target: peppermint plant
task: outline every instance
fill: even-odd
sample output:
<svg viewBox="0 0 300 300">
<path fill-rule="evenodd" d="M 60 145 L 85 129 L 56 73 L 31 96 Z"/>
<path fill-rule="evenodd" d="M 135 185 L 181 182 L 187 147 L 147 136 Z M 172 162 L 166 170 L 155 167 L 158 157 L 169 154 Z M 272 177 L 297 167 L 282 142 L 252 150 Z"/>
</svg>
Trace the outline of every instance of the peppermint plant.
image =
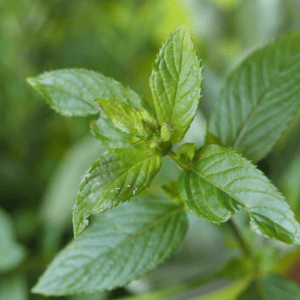
<svg viewBox="0 0 300 300">
<path fill-rule="evenodd" d="M 171 33 L 157 55 L 150 79 L 154 107 L 150 106 L 144 99 L 129 88 L 114 80 L 96 72 L 83 69 L 67 69 L 47 72 L 35 77 L 28 78 L 28 82 L 42 95 L 53 109 L 64 116 L 93 117 L 90 126 L 92 135 L 108 148 L 91 166 L 82 179 L 73 208 L 73 226 L 75 238 L 54 259 L 33 289 L 33 293 L 55 296 L 104 292 L 123 286 L 154 269 L 173 253 L 183 241 L 188 225 L 186 214 L 188 210 L 208 221 L 230 228 L 243 253 L 230 261 L 217 272 L 219 277 L 229 276 L 232 268 L 237 268 L 237 277 L 246 276 L 248 281 L 236 299 L 282 299 L 289 294 L 289 299 L 299 299 L 300 289 L 296 283 L 272 273 L 271 269 L 263 267 L 256 251 L 247 241 L 234 218 L 235 214 L 243 210 L 249 214 L 251 230 L 264 237 L 295 245 L 300 245 L 300 226 L 284 197 L 255 164 L 269 153 L 286 129 L 298 109 L 300 102 L 300 30 L 291 32 L 248 56 L 228 77 L 218 102 L 210 116 L 205 145 L 200 147 L 193 143 L 182 144 L 174 153 L 173 145 L 182 141 L 199 108 L 202 89 L 203 69 L 197 56 L 188 30 L 183 25 Z M 176 162 L 182 173 L 177 182 L 164 182 L 163 187 L 168 197 L 161 194 L 147 194 L 147 189 L 162 166 L 162 157 L 167 157 Z M 272 285 L 280 288 L 275 295 Z M 97 214 L 89 225 L 90 216 Z"/>
</svg>

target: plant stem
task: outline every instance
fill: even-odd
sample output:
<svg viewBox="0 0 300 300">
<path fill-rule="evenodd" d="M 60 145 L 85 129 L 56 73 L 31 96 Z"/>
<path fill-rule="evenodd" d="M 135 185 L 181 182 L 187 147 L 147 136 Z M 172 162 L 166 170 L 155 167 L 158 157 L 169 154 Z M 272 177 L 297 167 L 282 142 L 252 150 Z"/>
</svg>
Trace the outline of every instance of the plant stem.
<svg viewBox="0 0 300 300">
<path fill-rule="evenodd" d="M 239 242 L 240 246 L 243 251 L 245 256 L 249 258 L 253 263 L 253 256 L 252 251 L 250 247 L 244 238 L 240 231 L 235 219 L 232 217 L 226 224 L 233 234 L 238 242 Z M 257 266 L 254 265 L 253 275 L 255 276 L 253 279 L 253 283 L 257 291 L 260 300 L 267 300 L 266 294 L 265 294 L 263 285 L 262 284 Z"/>
<path fill-rule="evenodd" d="M 235 237 L 239 244 L 246 257 L 253 259 L 252 258 L 252 252 L 250 247 L 242 235 L 235 220 L 234 221 L 233 217 L 230 219 L 225 223 L 231 231 Z"/>
</svg>

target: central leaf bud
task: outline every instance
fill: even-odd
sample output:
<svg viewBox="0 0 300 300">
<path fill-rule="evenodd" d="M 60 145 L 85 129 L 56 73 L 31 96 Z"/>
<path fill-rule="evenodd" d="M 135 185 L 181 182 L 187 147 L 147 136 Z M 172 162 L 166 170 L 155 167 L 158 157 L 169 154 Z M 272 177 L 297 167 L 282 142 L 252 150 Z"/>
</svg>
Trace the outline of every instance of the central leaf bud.
<svg viewBox="0 0 300 300">
<path fill-rule="evenodd" d="M 163 156 L 167 155 L 169 151 L 170 151 L 172 147 L 172 143 L 170 141 L 166 141 L 160 138 L 151 141 L 150 148 L 154 149 L 162 156 Z"/>
</svg>

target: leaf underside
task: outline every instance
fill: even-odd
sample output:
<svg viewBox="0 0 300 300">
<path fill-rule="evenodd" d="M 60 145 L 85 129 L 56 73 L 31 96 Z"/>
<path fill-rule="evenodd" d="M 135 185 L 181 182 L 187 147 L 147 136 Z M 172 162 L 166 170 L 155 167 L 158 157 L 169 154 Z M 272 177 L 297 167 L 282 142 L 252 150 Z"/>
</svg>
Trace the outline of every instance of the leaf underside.
<svg viewBox="0 0 300 300">
<path fill-rule="evenodd" d="M 255 232 L 262 235 L 275 238 L 286 243 L 300 244 L 300 226 L 283 197 L 264 175 L 253 165 L 248 161 L 237 154 L 233 151 L 216 145 L 208 145 L 202 147 L 199 154 L 200 160 L 189 170 L 184 171 L 179 180 L 179 185 L 181 196 L 187 206 L 199 216 L 216 223 L 225 222 L 235 213 L 243 208 L 247 210 L 251 219 L 251 229 Z"/>
<path fill-rule="evenodd" d="M 279 38 L 273 43 L 261 49 L 256 51 L 245 60 L 229 77 L 222 91 L 219 101 L 213 111 L 209 123 L 209 131 L 221 140 L 222 145 L 235 149 L 243 149 L 244 156 L 256 162 L 269 153 L 284 131 L 294 115 L 295 115 L 300 104 L 300 31 L 298 30 Z"/>
<path fill-rule="evenodd" d="M 103 215 L 96 217 L 94 223 L 78 238 L 72 241 L 53 261 L 34 288 L 32 292 L 47 295 L 68 295 L 78 293 L 90 293 L 113 289 L 122 286 L 154 269 L 167 258 L 181 244 L 187 229 L 187 219 L 182 206 L 178 206 L 160 196 L 143 196 L 133 200 Z"/>
<path fill-rule="evenodd" d="M 110 149 L 103 153 L 98 160 L 95 161 L 85 175 L 80 185 L 73 211 L 73 224 L 75 237 L 79 235 L 84 229 L 88 223 L 87 217 L 92 214 L 97 214 L 105 211 L 129 199 L 138 194 L 150 185 L 153 178 L 157 173 L 161 166 L 161 156 L 149 150 L 134 149 Z"/>
<path fill-rule="evenodd" d="M 166 43 L 162 47 L 157 57 L 150 79 L 150 83 L 158 121 L 162 125 L 166 122 L 174 126 L 171 141 L 172 143 L 181 141 L 196 113 L 199 106 L 202 80 L 202 70 L 191 40 L 189 32 L 182 26 L 181 26 L 168 36 Z"/>
</svg>

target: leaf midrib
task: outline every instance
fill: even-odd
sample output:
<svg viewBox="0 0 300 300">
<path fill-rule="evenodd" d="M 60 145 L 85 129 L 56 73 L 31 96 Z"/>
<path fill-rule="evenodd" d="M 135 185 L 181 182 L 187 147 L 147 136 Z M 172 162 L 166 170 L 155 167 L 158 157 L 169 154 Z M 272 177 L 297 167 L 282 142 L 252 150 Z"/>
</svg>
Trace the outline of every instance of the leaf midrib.
<svg viewBox="0 0 300 300">
<path fill-rule="evenodd" d="M 250 217 L 252 216 L 252 212 L 251 209 L 238 199 L 232 195 L 230 194 L 222 188 L 205 177 L 195 169 L 191 167 L 189 170 L 193 172 L 207 182 L 213 186 L 219 189 L 230 197 L 236 201 L 248 212 Z M 271 220 L 273 223 L 277 225 L 281 227 L 280 224 L 276 223 L 272 220 Z M 285 231 L 286 229 L 282 227 Z M 298 230 L 296 230 L 297 232 L 298 235 Z"/>
<path fill-rule="evenodd" d="M 106 252 L 104 253 L 108 253 L 112 251 L 118 247 L 126 243 L 132 239 L 133 238 L 141 234 L 150 228 L 163 221 L 174 214 L 184 209 L 184 205 L 182 205 L 173 210 L 152 222 L 151 222 L 146 226 L 137 231 L 133 234 L 118 244 L 111 248 Z"/>
<path fill-rule="evenodd" d="M 154 221 L 151 222 L 144 227 L 139 230 L 135 232 L 119 243 L 112 247 L 108 250 L 106 252 L 102 252 L 101 254 L 97 256 L 97 259 L 102 256 L 108 256 L 116 249 L 120 247 L 128 242 L 135 237 L 140 235 L 144 232 L 158 224 L 174 214 L 184 209 L 184 205 L 182 205 L 173 210 L 159 218 Z M 87 268 L 86 272 L 83 275 L 89 272 L 89 266 L 93 263 L 95 263 L 95 260 L 92 260 L 83 267 Z M 73 282 L 70 286 L 64 288 L 69 288 L 74 284 Z"/>
<path fill-rule="evenodd" d="M 174 65 L 178 75 L 178 80 L 176 81 L 177 87 L 176 85 L 176 89 L 173 106 L 171 113 L 171 118 L 170 123 L 173 124 L 173 118 L 176 105 L 177 100 L 178 102 L 177 96 L 178 98 L 179 84 L 181 76 L 182 66 L 183 60 L 183 56 L 186 54 L 181 52 L 181 57 L 180 62 L 179 73 L 176 67 L 176 65 L 174 61 Z M 182 50 L 183 52 L 184 44 L 184 40 L 186 36 L 186 34 L 184 31 L 184 38 L 182 44 Z M 174 41 L 172 41 L 173 45 L 173 54 L 174 52 Z"/>
<path fill-rule="evenodd" d="M 223 188 L 216 184 L 212 182 L 208 179 L 205 177 L 195 169 L 193 168 L 189 169 L 194 172 L 197 175 L 210 184 L 215 187 L 219 189 L 230 197 L 232 198 L 244 207 L 245 211 L 246 209 L 251 216 L 252 214 L 252 213 L 251 209 L 258 207 L 263 208 L 261 207 L 269 208 L 266 206 L 254 206 L 250 208 L 247 206 L 233 195 L 224 190 Z M 280 199 L 275 198 L 278 200 Z"/>
<path fill-rule="evenodd" d="M 197 175 L 210 184 L 216 188 L 217 188 L 226 194 L 231 198 L 232 198 L 245 208 L 244 209 L 248 211 L 249 214 L 251 214 L 251 212 L 249 208 L 243 203 L 238 199 L 232 195 L 230 194 L 222 188 L 205 177 L 195 169 L 194 168 L 190 168 L 190 171 L 194 172 Z"/>
<path fill-rule="evenodd" d="M 84 102 L 84 103 L 89 105 L 98 111 L 100 110 L 92 103 L 88 100 L 83 98 L 85 97 L 84 96 L 80 91 L 80 95 L 81 96 L 77 95 L 69 90 L 68 90 L 61 86 L 53 84 L 46 84 L 44 83 L 42 84 L 38 82 L 34 81 L 35 86 L 34 87 L 35 89 L 43 94 L 44 94 L 42 90 L 41 89 L 41 85 L 44 85 L 60 91 L 63 93 L 69 94 L 72 97 Z M 70 106 L 63 106 L 59 104 L 60 107 L 65 108 L 70 108 Z M 48 99 L 52 102 L 53 102 L 52 99 Z M 73 107 L 72 105 L 71 108 Z M 59 103 L 61 103 L 60 101 Z"/>
<path fill-rule="evenodd" d="M 266 89 L 266 90 L 260 98 L 256 106 L 255 106 L 242 127 L 240 130 L 238 135 L 233 144 L 232 148 L 233 150 L 237 150 L 238 146 L 247 130 L 250 124 L 254 118 L 257 111 L 259 107 L 264 101 L 268 92 L 270 91 L 270 87 Z M 276 82 L 277 79 L 272 83 L 272 84 Z"/>
<path fill-rule="evenodd" d="M 104 195 L 105 194 L 111 189 L 111 188 L 115 183 L 117 181 L 123 177 L 123 176 L 127 176 L 129 172 L 137 166 L 142 163 L 144 163 L 145 160 L 153 158 L 155 156 L 160 157 L 159 155 L 154 153 L 144 158 L 133 165 L 129 168 L 124 167 L 123 169 L 126 170 L 117 177 L 114 180 L 110 185 L 108 182 L 108 186 L 105 189 Z M 81 202 L 83 201 L 83 199 L 87 198 L 94 192 L 91 190 L 85 195 Z M 101 175 L 99 174 L 97 174 L 97 175 L 90 178 L 90 182 L 93 179 Z M 102 174 L 105 173 L 109 173 L 113 171 L 109 170 L 105 172 L 100 173 Z M 88 184 L 86 182 L 84 186 L 81 190 L 82 192 L 83 188 Z M 105 163 L 110 163 L 110 161 L 109 161 Z M 103 164 L 102 165 L 103 167 Z"/>
<path fill-rule="evenodd" d="M 284 76 L 281 75 L 282 70 L 280 70 L 275 76 L 273 80 L 270 83 L 268 88 L 266 88 L 266 89 L 260 97 L 259 100 L 255 106 L 242 127 L 239 131 L 239 133 L 237 137 L 232 145 L 232 149 L 236 151 L 238 147 L 247 130 L 255 116 L 260 105 L 262 105 L 262 104 L 266 98 L 267 93 L 272 89 L 278 80 L 284 77 Z"/>
<path fill-rule="evenodd" d="M 83 275 L 89 272 L 89 266 L 94 263 L 95 263 L 95 260 L 104 255 L 110 255 L 116 248 L 120 247 L 125 244 L 132 239 L 141 234 L 150 228 L 153 227 L 166 219 L 171 216 L 183 210 L 184 209 L 184 205 L 183 205 L 175 207 L 172 211 L 170 211 L 157 219 L 149 223 L 144 227 L 135 232 L 119 243 L 112 247 L 108 250 L 105 252 L 103 252 L 94 259 L 91 260 L 91 261 L 84 265 L 84 268 L 88 268 L 87 269 L 83 274 Z M 57 296 L 62 295 L 61 293 L 65 290 L 69 288 L 78 281 L 76 279 L 76 281 L 63 288 L 60 292 L 56 293 Z M 74 271 L 76 272 L 76 267 Z M 38 287 L 39 286 L 35 287 L 38 288 Z"/>
</svg>

